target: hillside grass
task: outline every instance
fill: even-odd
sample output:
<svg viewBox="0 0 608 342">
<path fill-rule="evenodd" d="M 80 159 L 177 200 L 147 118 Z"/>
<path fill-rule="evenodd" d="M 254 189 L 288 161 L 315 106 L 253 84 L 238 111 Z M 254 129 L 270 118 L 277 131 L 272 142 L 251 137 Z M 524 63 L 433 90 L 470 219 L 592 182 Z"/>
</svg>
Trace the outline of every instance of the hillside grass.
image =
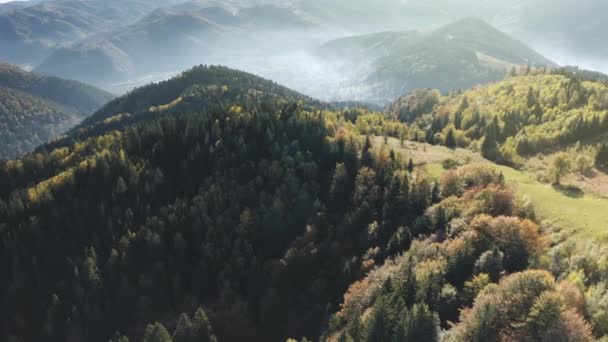
<svg viewBox="0 0 608 342">
<path fill-rule="evenodd" d="M 509 167 L 494 164 L 497 170 L 503 173 L 507 181 L 515 187 L 520 195 L 533 203 L 537 216 L 544 226 L 564 231 L 576 239 L 585 238 L 591 238 L 608 243 L 608 199 L 586 193 L 579 197 L 575 197 L 558 190 L 551 185 L 538 182 L 533 172 L 519 171 Z M 442 146 L 434 146 L 426 144 L 407 142 L 403 145 L 396 139 L 388 139 L 388 145 L 406 158 L 412 158 L 418 167 L 424 168 L 430 177 L 439 179 L 446 171 L 440 162 L 450 157 L 463 163 L 470 162 L 480 162 L 491 163 L 472 151 L 458 149 L 453 151 Z M 382 139 L 375 142 L 384 142 Z"/>
</svg>

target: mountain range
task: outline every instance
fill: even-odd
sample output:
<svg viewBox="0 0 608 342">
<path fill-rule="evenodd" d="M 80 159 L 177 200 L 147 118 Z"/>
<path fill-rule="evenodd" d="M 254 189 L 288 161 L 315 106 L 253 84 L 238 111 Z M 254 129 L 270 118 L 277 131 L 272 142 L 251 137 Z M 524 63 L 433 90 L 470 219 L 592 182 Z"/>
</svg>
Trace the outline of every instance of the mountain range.
<svg viewBox="0 0 608 342">
<path fill-rule="evenodd" d="M 321 39 L 313 33 L 322 29 L 322 23 L 288 6 L 265 5 L 241 8 L 194 2 L 156 11 L 130 26 L 89 41 L 60 48 L 36 68 L 36 72 L 74 78 L 113 90 L 131 85 L 138 80 L 162 79 L 190 65 L 200 63 L 225 64 L 245 69 L 278 81 L 300 91 L 325 100 L 349 101 L 353 100 L 385 104 L 410 90 L 421 87 L 437 88 L 446 92 L 501 79 L 510 68 L 528 65 L 552 67 L 556 64 L 535 52 L 524 44 L 495 29 L 485 22 L 475 19 L 460 20 L 431 31 L 396 31 L 344 38 L 327 42 L 319 46 Z"/>
<path fill-rule="evenodd" d="M 168 8 L 156 10 L 133 24 L 59 49 L 49 56 L 36 68 L 37 72 L 75 78 L 87 82 L 104 86 L 146 77 L 150 75 L 171 73 L 200 63 L 215 63 L 244 54 L 252 54 L 262 51 L 266 54 L 272 54 L 285 46 L 276 42 L 284 42 L 291 32 L 297 32 L 301 35 L 312 30 L 316 26 L 299 15 L 290 8 L 271 5 L 264 5 L 238 9 L 229 2 L 219 4 L 207 1 L 195 1 Z"/>
<path fill-rule="evenodd" d="M 22 65 L 35 66 L 60 46 L 85 39 L 93 35 L 136 20 L 160 6 L 171 5 L 174 1 L 156 0 L 130 0 L 126 1 L 112 0 L 105 1 L 87 0 L 54 0 L 52 1 L 34 1 L 12 2 L 0 6 L 0 44 L 4 47 L 0 52 L 0 60 Z"/>
<path fill-rule="evenodd" d="M 430 29 L 464 17 L 473 16 L 482 18 L 491 24 L 519 39 L 529 42 L 531 46 L 561 64 L 577 64 L 606 71 L 604 62 L 607 52 L 602 46 L 602 16 L 606 4 L 600 0 L 585 0 L 577 3 L 566 0 L 520 0 L 506 3 L 494 0 L 429 1 L 415 0 L 407 1 L 383 0 L 371 6 L 369 2 L 359 0 L 353 1 L 335 0 L 323 1 L 315 0 L 269 1 L 237 0 L 225 1 L 199 0 L 197 6 L 209 7 L 218 5 L 236 8 L 276 5 L 288 7 L 309 19 L 349 35 L 391 30 Z M 87 42 L 96 34 L 131 25 L 159 7 L 170 7 L 181 1 L 133 0 L 117 1 L 73 0 L 32 1 L 0 3 L 0 36 L 4 45 L 12 48 L 0 51 L 0 59 L 24 65 L 36 66 L 56 49 L 68 44 Z M 551 21 L 545 15 L 546 9 L 552 9 Z M 575 22 L 580 23 L 574 27 L 568 24 Z"/>
</svg>

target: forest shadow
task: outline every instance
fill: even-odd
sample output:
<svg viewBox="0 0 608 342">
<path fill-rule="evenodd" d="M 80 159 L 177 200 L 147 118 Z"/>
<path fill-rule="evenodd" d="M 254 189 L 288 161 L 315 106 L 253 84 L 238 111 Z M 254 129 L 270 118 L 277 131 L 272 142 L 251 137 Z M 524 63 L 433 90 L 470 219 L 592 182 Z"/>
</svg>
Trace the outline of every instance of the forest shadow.
<svg viewBox="0 0 608 342">
<path fill-rule="evenodd" d="M 553 184 L 553 189 L 561 193 L 566 196 L 573 198 L 580 198 L 584 197 L 584 191 L 578 187 L 574 185 Z"/>
</svg>

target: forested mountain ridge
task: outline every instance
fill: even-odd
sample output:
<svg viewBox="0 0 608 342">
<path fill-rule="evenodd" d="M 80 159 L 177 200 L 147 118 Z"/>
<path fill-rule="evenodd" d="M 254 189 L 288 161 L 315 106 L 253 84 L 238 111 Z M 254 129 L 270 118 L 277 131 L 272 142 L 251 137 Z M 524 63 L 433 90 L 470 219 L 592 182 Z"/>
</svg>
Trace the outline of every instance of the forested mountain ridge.
<svg viewBox="0 0 608 342">
<path fill-rule="evenodd" d="M 413 126 L 426 131 L 426 139 L 430 142 L 444 143 L 450 131 L 456 146 L 471 147 L 482 151 L 483 155 L 492 160 L 515 164 L 522 163 L 522 159 L 540 153 L 548 153 L 566 149 L 576 144 L 595 146 L 602 142 L 608 132 L 608 87 L 601 75 L 567 68 L 550 71 L 543 69 L 532 69 L 515 71 L 503 81 L 469 90 L 443 98 L 436 93 L 412 95 L 401 100 L 392 107 L 393 114 L 404 120 L 415 118 Z M 402 104 L 409 104 L 415 109 L 414 104 L 430 100 L 431 105 L 424 108 L 423 112 L 431 114 L 419 116 L 422 112 L 413 113 L 411 109 Z"/>
<path fill-rule="evenodd" d="M 88 85 L 75 81 L 53 77 L 45 76 L 25 71 L 15 66 L 0 62 L 0 85 L 6 87 L 14 89 L 76 109 L 84 114 L 91 114 L 100 108 L 104 104 L 113 98 L 113 95 L 109 93 Z"/>
<path fill-rule="evenodd" d="M 550 67 L 557 65 L 534 51 L 523 43 L 512 38 L 479 19 L 469 18 L 448 24 L 433 31 L 407 31 L 387 32 L 343 38 L 325 44 L 316 52 L 338 65 L 342 65 L 341 71 L 354 73 L 355 78 L 363 78 L 369 86 L 364 91 L 374 93 L 378 102 L 392 101 L 398 96 L 419 88 L 436 88 L 446 92 L 462 89 L 502 79 L 511 68 L 523 65 L 545 66 Z"/>
<path fill-rule="evenodd" d="M 155 117 L 166 116 L 187 111 L 203 111 L 215 107 L 228 108 L 234 104 L 261 103 L 269 102 L 274 103 L 297 102 L 317 108 L 328 108 L 330 104 L 326 104 L 254 75 L 220 66 L 197 66 L 169 80 L 137 88 L 124 96 L 118 97 L 107 104 L 65 135 L 50 145 L 55 148 L 71 142 L 75 139 L 81 139 L 120 128 Z"/>
<path fill-rule="evenodd" d="M 42 144 L 63 133 L 77 124 L 85 117 L 91 114 L 112 98 L 111 94 L 81 83 L 52 77 L 46 77 L 26 72 L 14 66 L 0 63 L 0 128 L 2 136 L 0 147 L 0 159 L 4 159 L 16 157 L 32 150 Z"/>
<path fill-rule="evenodd" d="M 356 259 L 365 244 L 332 229 L 343 219 L 343 212 L 358 209 L 343 198 L 343 186 L 350 188 L 359 169 L 358 152 L 360 138 L 339 127 L 338 115 L 309 107 L 296 95 L 278 87 L 285 94 L 266 93 L 247 101 L 248 89 L 237 102 L 224 106 L 215 104 L 146 120 L 54 149 L 2 164 L 1 209 L 3 241 L 3 266 L 20 264 L 0 285 L 3 303 L 2 338 L 13 335 L 29 340 L 107 340 L 119 331 L 138 341 L 149 332 L 144 326 L 158 319 L 174 331 L 180 312 L 192 315 L 200 305 L 206 307 L 217 334 L 226 341 L 246 337 L 262 340 L 283 340 L 290 334 L 317 336 L 328 298 L 336 298 L 358 272 Z M 363 186 L 381 189 L 385 177 L 391 178 L 396 161 L 389 160 L 381 166 L 361 166 Z M 232 84 L 237 76 L 244 90 L 259 80 L 248 75 L 220 68 L 202 68 L 186 74 L 226 76 L 216 84 Z M 423 179 L 410 184 L 424 200 L 412 214 L 420 212 L 431 195 L 431 185 Z M 327 194 L 338 162 L 334 195 Z M 342 262 L 353 263 L 353 271 L 341 272 Z M 367 191 L 361 188 L 358 201 L 365 201 Z M 22 319 L 33 329 L 20 329 Z M 344 250 L 334 250 L 335 243 L 344 244 Z M 372 211 L 380 210 L 374 197 Z"/>
</svg>

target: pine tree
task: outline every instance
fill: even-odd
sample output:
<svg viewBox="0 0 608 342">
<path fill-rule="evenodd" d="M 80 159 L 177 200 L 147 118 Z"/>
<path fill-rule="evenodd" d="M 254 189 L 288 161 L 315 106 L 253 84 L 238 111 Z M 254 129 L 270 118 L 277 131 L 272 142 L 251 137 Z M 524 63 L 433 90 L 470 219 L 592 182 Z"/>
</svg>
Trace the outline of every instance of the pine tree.
<svg viewBox="0 0 608 342">
<path fill-rule="evenodd" d="M 600 146 L 595 159 L 595 163 L 597 168 L 600 169 L 604 169 L 608 167 L 608 143 L 605 143 Z"/>
<path fill-rule="evenodd" d="M 148 325 L 145 330 L 143 338 L 143 342 L 172 342 L 172 339 L 167 330 L 162 323 L 156 321 L 156 323 Z"/>
<path fill-rule="evenodd" d="M 529 87 L 527 94 L 527 106 L 530 110 L 531 109 L 537 104 L 537 100 L 536 96 L 532 87 Z"/>
<path fill-rule="evenodd" d="M 330 187 L 329 194 L 330 201 L 329 203 L 332 209 L 336 210 L 339 213 L 343 211 L 348 203 L 350 195 L 351 189 L 350 182 L 350 178 L 345 166 L 342 162 L 336 165 L 333 177 Z"/>
<path fill-rule="evenodd" d="M 374 307 L 373 316 L 371 317 L 367 327 L 365 339 L 366 342 L 389 342 L 391 339 L 390 332 L 387 326 L 388 324 L 384 306 L 386 305 L 384 301 L 379 301 Z"/>
<path fill-rule="evenodd" d="M 370 139 L 367 135 L 365 141 L 361 154 L 361 165 L 370 167 L 373 163 L 373 160 L 371 152 L 372 144 Z"/>
<path fill-rule="evenodd" d="M 440 200 L 440 186 L 437 180 L 433 185 L 431 196 L 431 199 L 432 203 L 438 203 Z"/>
<path fill-rule="evenodd" d="M 439 341 L 439 320 L 436 313 L 435 315 L 426 304 L 415 304 L 410 311 L 405 313 L 397 329 L 396 341 Z"/>
<path fill-rule="evenodd" d="M 495 116 L 491 123 L 487 126 L 481 148 L 481 151 L 484 158 L 495 161 L 500 157 L 500 154 L 497 141 L 498 122 Z"/>
<path fill-rule="evenodd" d="M 432 130 L 428 130 L 426 134 L 425 141 L 430 144 L 433 145 L 435 144 L 435 136 Z"/>
<path fill-rule="evenodd" d="M 459 107 L 454 114 L 454 125 L 457 129 L 461 129 L 462 121 L 464 114 L 464 112 L 469 106 L 468 100 L 466 96 L 465 96 L 461 102 L 459 106 Z"/>
<path fill-rule="evenodd" d="M 217 342 L 217 339 L 214 334 L 210 323 L 205 313 L 201 307 L 196 312 L 192 322 L 194 341 L 201 342 Z"/>
<path fill-rule="evenodd" d="M 456 147 L 456 142 L 454 130 L 453 128 L 450 128 L 446 136 L 445 143 L 446 146 L 451 149 L 455 149 Z"/>
<path fill-rule="evenodd" d="M 408 171 L 411 175 L 413 173 L 414 169 L 414 163 L 411 157 L 409 160 L 408 167 Z"/>
</svg>

